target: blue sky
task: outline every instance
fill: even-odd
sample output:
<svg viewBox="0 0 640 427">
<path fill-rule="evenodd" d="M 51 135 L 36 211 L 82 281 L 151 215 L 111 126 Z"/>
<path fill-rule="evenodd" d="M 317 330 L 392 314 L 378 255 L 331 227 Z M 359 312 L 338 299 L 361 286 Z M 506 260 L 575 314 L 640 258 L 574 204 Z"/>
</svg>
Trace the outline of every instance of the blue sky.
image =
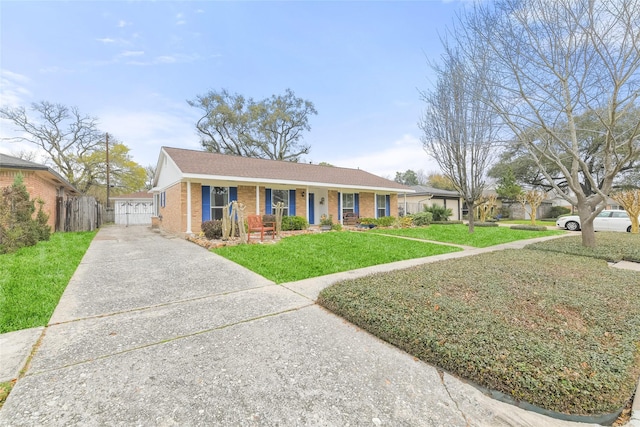
<svg viewBox="0 0 640 427">
<path fill-rule="evenodd" d="M 81 112 L 99 118 L 101 128 L 129 146 L 134 160 L 144 166 L 155 163 L 161 146 L 200 149 L 195 127 L 200 112 L 185 102 L 211 90 L 224 89 L 259 100 L 292 89 L 297 96 L 313 102 L 319 114 L 310 118 L 311 130 L 305 134 L 305 141 L 311 145 L 311 152 L 303 160 L 363 169 L 389 178 L 406 169 L 433 171 L 438 168 L 422 149 L 418 121 L 423 108 L 417 89 L 427 89 L 434 82 L 427 61 L 437 59 L 441 51 L 439 37 L 465 2 L 455 1 L 292 1 L 286 2 L 142 1 L 0 1 L 0 104 L 23 107 L 42 100 L 78 107 Z M 2 141 L 0 151 L 10 153 L 26 147 Z M 13 135 L 12 126 L 3 121 L 0 136 Z"/>
</svg>

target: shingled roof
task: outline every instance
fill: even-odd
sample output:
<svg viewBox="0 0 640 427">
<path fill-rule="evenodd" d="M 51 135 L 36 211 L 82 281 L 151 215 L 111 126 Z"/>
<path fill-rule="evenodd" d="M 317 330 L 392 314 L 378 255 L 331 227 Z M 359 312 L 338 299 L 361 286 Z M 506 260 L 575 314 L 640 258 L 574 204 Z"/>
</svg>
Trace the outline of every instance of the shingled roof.
<svg viewBox="0 0 640 427">
<path fill-rule="evenodd" d="M 172 159 L 183 174 L 198 176 L 208 176 L 262 180 L 279 180 L 289 182 L 296 182 L 303 185 L 327 184 L 350 187 L 367 187 L 391 189 L 401 192 L 413 192 L 410 188 L 396 182 L 372 174 L 363 170 L 319 165 L 243 157 L 200 151 L 167 147 L 163 147 L 164 152 Z"/>
<path fill-rule="evenodd" d="M 56 171 L 48 166 L 29 161 L 16 157 L 0 153 L 0 168 L 22 170 L 41 171 L 49 173 L 49 179 L 50 179 L 57 183 L 65 186 L 74 192 L 78 192 L 78 190 Z"/>
</svg>

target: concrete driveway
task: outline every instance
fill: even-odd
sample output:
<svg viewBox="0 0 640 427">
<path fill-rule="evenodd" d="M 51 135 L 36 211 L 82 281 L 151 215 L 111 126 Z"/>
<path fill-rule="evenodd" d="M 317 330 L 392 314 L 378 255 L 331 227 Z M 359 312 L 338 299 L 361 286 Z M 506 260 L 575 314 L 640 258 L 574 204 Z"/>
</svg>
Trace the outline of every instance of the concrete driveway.
<svg viewBox="0 0 640 427">
<path fill-rule="evenodd" d="M 371 268 L 279 286 L 231 262 L 182 239 L 155 233 L 147 228 L 110 226 L 100 230 L 67 288 L 24 377 L 19 379 L 0 413 L 0 426 L 133 425 L 151 426 L 196 425 L 287 426 L 291 425 L 354 426 L 384 425 L 395 426 L 586 426 L 556 420 L 495 401 L 468 385 L 423 363 L 313 304 L 318 290 L 337 279 L 369 273 Z M 385 269 L 401 267 L 408 263 L 398 263 Z"/>
</svg>

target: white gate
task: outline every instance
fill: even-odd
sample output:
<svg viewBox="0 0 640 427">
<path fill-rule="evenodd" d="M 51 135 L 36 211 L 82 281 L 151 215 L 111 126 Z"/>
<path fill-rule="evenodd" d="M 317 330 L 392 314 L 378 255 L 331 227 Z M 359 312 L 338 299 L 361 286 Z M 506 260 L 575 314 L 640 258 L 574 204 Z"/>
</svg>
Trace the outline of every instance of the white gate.
<svg viewBox="0 0 640 427">
<path fill-rule="evenodd" d="M 150 225 L 153 214 L 153 203 L 151 200 L 147 201 L 135 200 L 120 200 L 115 202 L 115 223 L 122 225 Z"/>
</svg>

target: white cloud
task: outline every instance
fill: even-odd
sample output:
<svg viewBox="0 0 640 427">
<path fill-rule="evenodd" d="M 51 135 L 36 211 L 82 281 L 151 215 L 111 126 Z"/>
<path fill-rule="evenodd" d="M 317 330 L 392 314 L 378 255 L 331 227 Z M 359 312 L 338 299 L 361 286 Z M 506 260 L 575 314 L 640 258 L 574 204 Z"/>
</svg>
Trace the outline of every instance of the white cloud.
<svg viewBox="0 0 640 427">
<path fill-rule="evenodd" d="M 173 108 L 169 107 L 166 111 L 113 110 L 105 111 L 98 114 L 100 118 L 100 128 L 112 134 L 120 141 L 130 148 L 133 159 L 142 166 L 156 163 L 161 147 L 166 146 L 195 149 L 199 149 L 199 139 L 195 130 L 196 115 L 183 107 Z M 157 101 L 163 103 L 162 99 Z"/>
<path fill-rule="evenodd" d="M 132 24 L 129 22 L 124 21 L 126 20 L 119 20 L 117 24 L 117 27 L 122 28 L 128 26 L 129 26 Z"/>
<path fill-rule="evenodd" d="M 26 76 L 6 70 L 0 70 L 0 106 L 5 107 L 17 107 L 25 104 L 27 98 L 31 98 L 32 94 L 28 87 L 31 82 L 30 78 Z"/>
<path fill-rule="evenodd" d="M 116 41 L 116 40 L 111 38 L 105 37 L 106 38 L 102 38 L 96 39 L 96 40 L 105 44 L 109 44 L 117 42 Z"/>
<path fill-rule="evenodd" d="M 127 57 L 140 56 L 144 55 L 144 51 L 125 51 L 121 53 L 120 56 Z"/>
<path fill-rule="evenodd" d="M 405 172 L 408 168 L 415 171 L 422 170 L 427 172 L 440 170 L 435 161 L 424 152 L 421 141 L 416 137 L 406 133 L 402 138 L 393 142 L 387 149 L 344 158 L 329 160 L 329 163 L 338 166 L 352 168 L 358 168 L 377 175 L 392 179 L 398 171 Z"/>
</svg>

